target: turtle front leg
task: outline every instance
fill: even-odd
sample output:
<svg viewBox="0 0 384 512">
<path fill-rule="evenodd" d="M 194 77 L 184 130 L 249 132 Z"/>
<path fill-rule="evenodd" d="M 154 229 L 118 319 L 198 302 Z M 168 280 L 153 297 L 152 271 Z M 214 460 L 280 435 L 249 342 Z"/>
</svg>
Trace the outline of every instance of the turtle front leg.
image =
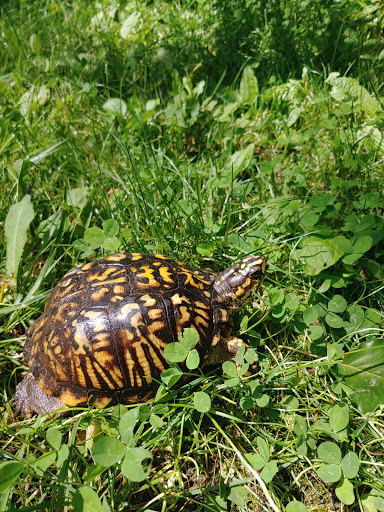
<svg viewBox="0 0 384 512">
<path fill-rule="evenodd" d="M 241 346 L 244 346 L 247 351 L 248 345 L 240 338 L 230 336 L 232 337 L 225 338 L 221 337 L 219 341 L 208 355 L 204 362 L 204 366 L 215 365 L 220 364 L 226 361 L 231 360 L 236 356 Z"/>
<path fill-rule="evenodd" d="M 28 373 L 21 383 L 17 385 L 14 397 L 16 405 L 16 415 L 20 412 L 26 419 L 31 417 L 34 411 L 38 414 L 45 415 L 58 409 L 66 405 L 57 398 L 43 392 L 39 387 L 32 373 Z"/>
</svg>

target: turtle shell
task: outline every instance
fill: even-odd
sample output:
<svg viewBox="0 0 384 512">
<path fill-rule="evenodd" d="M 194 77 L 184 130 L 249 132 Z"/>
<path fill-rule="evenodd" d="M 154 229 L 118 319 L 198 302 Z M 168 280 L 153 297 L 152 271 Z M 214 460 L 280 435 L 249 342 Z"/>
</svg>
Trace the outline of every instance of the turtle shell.
<svg viewBox="0 0 384 512">
<path fill-rule="evenodd" d="M 214 304 L 212 297 L 215 274 L 199 270 L 157 254 L 116 254 L 69 271 L 53 290 L 46 304 L 44 313 L 29 330 L 25 351 L 26 361 L 40 388 L 46 393 L 59 398 L 64 404 L 72 406 L 87 402 L 90 397 L 100 407 L 110 403 L 134 402 L 146 399 L 158 385 L 160 373 L 168 367 L 163 352 L 166 345 L 179 340 L 179 336 L 185 328 L 193 327 L 198 331 L 200 338 L 198 348 L 201 356 L 206 355 L 218 340 L 228 318 L 223 317 L 224 311 Z"/>
</svg>

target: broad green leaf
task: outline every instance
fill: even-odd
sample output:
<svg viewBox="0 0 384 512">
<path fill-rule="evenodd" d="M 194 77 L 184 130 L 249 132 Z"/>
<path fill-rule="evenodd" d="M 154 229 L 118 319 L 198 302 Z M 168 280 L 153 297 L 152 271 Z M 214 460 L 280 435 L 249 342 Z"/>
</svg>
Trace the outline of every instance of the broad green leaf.
<svg viewBox="0 0 384 512">
<path fill-rule="evenodd" d="M 318 457 L 324 462 L 330 464 L 340 464 L 341 460 L 341 451 L 337 444 L 331 441 L 327 441 L 322 443 L 318 446 Z"/>
<path fill-rule="evenodd" d="M 382 155 L 384 154 L 384 136 L 382 131 L 376 127 L 371 125 L 366 125 L 361 128 L 362 129 L 357 131 L 357 140 L 362 143 L 363 147 L 367 148 L 367 149 L 375 151 Z"/>
<path fill-rule="evenodd" d="M 261 470 L 264 466 L 266 463 L 264 459 L 258 454 L 257 453 L 253 453 L 251 454 L 245 454 L 244 457 L 249 464 L 257 471 Z"/>
<path fill-rule="evenodd" d="M 384 509 L 384 500 L 382 500 L 383 502 L 383 508 L 381 508 L 375 503 L 376 497 L 370 494 L 362 494 L 360 497 L 361 504 L 364 512 L 378 512 L 378 511 L 382 512 Z"/>
<path fill-rule="evenodd" d="M 337 313 L 341 313 L 345 311 L 347 307 L 347 301 L 340 295 L 336 294 L 328 303 L 328 310 L 331 312 Z"/>
<path fill-rule="evenodd" d="M 27 238 L 27 233 L 29 226 L 35 215 L 30 197 L 27 193 L 20 202 L 13 204 L 10 208 L 6 217 L 4 227 L 7 246 L 6 253 L 6 258 L 5 271 L 6 277 L 12 277 L 15 281 L 17 278 L 18 268 Z"/>
<path fill-rule="evenodd" d="M 146 111 L 150 111 L 156 108 L 161 102 L 160 98 L 156 98 L 156 99 L 149 100 L 146 102 L 145 109 Z"/>
<path fill-rule="evenodd" d="M 112 237 L 118 234 L 119 230 L 119 225 L 117 221 L 113 219 L 109 219 L 103 222 L 103 230 L 106 237 Z"/>
<path fill-rule="evenodd" d="M 342 318 L 336 314 L 334 313 L 328 313 L 325 317 L 325 321 L 330 327 L 335 328 L 341 328 L 344 326 L 344 322 Z"/>
<path fill-rule="evenodd" d="M 336 464 L 324 464 L 318 468 L 317 473 L 319 477 L 320 478 L 327 483 L 333 483 L 339 481 L 342 475 L 342 473 L 340 465 Z"/>
<path fill-rule="evenodd" d="M 258 360 L 258 356 L 256 352 L 253 348 L 248 348 L 248 349 L 245 354 L 244 358 L 247 363 L 251 364 L 257 361 Z M 239 348 L 238 354 L 240 353 L 241 345 Z M 245 346 L 244 347 L 245 349 Z"/>
<path fill-rule="evenodd" d="M 294 432 L 298 437 L 301 437 L 306 438 L 307 434 L 307 423 L 304 417 L 303 417 L 299 415 L 295 415 Z"/>
<path fill-rule="evenodd" d="M 262 456 L 257 453 L 250 453 L 245 455 L 244 456 L 245 460 L 257 471 L 260 471 L 265 465 L 265 461 Z"/>
<path fill-rule="evenodd" d="M 193 349 L 188 355 L 186 361 L 186 365 L 189 370 L 192 370 L 197 369 L 200 363 L 200 357 L 198 351 L 195 349 Z"/>
<path fill-rule="evenodd" d="M 97 244 L 101 245 L 103 242 L 105 238 L 105 236 L 104 231 L 97 227 L 92 227 L 90 228 L 89 228 L 85 231 L 84 236 L 85 240 L 91 245 Z"/>
<path fill-rule="evenodd" d="M 347 404 L 339 404 L 341 405 L 336 405 L 331 409 L 329 421 L 331 427 L 334 432 L 338 432 L 346 428 L 349 422 L 349 408 Z"/>
<path fill-rule="evenodd" d="M 286 395 L 281 402 L 281 405 L 288 411 L 293 411 L 298 409 L 299 407 L 299 402 L 298 398 L 292 395 Z"/>
<path fill-rule="evenodd" d="M 43 84 L 42 86 L 38 87 L 33 86 L 26 92 L 21 97 L 18 102 L 20 106 L 20 112 L 22 116 L 26 116 L 30 110 L 31 106 L 38 105 L 43 105 L 48 99 L 50 95 L 50 91 L 47 86 Z"/>
<path fill-rule="evenodd" d="M 104 467 L 108 467 L 120 461 L 123 457 L 125 453 L 126 449 L 125 445 L 119 440 L 113 437 L 104 436 L 97 439 L 94 444 L 92 450 L 92 456 L 96 464 Z"/>
<path fill-rule="evenodd" d="M 244 238 L 237 233 L 232 233 L 230 234 L 229 234 L 228 238 L 231 243 L 235 248 L 240 250 L 251 251 L 253 248 L 247 242 Z"/>
<path fill-rule="evenodd" d="M 171 388 L 174 384 L 175 385 L 182 375 L 182 372 L 177 368 L 169 368 L 161 373 L 161 379 L 163 383 L 167 388 Z"/>
<path fill-rule="evenodd" d="M 240 407 L 244 410 L 249 410 L 253 407 L 255 400 L 250 396 L 243 396 L 240 400 L 239 405 L 240 403 Z"/>
<path fill-rule="evenodd" d="M 342 260 L 346 265 L 352 265 L 364 255 L 360 253 L 357 254 L 355 253 L 352 254 L 349 254 L 343 257 Z"/>
<path fill-rule="evenodd" d="M 121 233 L 123 237 L 126 241 L 130 240 L 132 237 L 132 230 L 128 228 L 123 228 L 121 231 Z"/>
<path fill-rule="evenodd" d="M 223 108 L 219 107 L 213 111 L 213 117 L 219 122 L 227 122 L 233 113 L 239 108 L 241 104 L 237 102 L 233 102 L 225 105 Z"/>
<path fill-rule="evenodd" d="M 133 437 L 133 431 L 138 420 L 139 414 L 139 406 L 134 408 L 130 409 L 121 417 L 119 424 L 119 430 L 121 438 L 126 445 L 131 446 L 134 440 Z"/>
<path fill-rule="evenodd" d="M 252 105 L 256 98 L 259 92 L 257 79 L 253 71 L 253 70 L 250 66 L 246 66 L 243 71 L 242 77 L 240 83 L 240 92 L 243 102 Z"/>
<path fill-rule="evenodd" d="M 78 250 L 81 251 L 86 251 L 91 250 L 89 244 L 84 240 L 86 239 L 80 238 L 82 239 L 75 240 L 72 245 Z"/>
<path fill-rule="evenodd" d="M 300 300 L 298 296 L 296 294 L 292 293 L 288 293 L 285 297 L 285 306 L 291 311 L 295 311 L 297 308 L 299 304 Z"/>
<path fill-rule="evenodd" d="M 138 21 L 139 21 L 141 15 L 140 12 L 134 12 L 128 16 L 123 23 L 120 30 L 120 35 L 122 39 L 128 39 L 132 32 L 136 26 Z"/>
<path fill-rule="evenodd" d="M 238 377 L 234 377 L 225 381 L 225 386 L 229 388 L 237 386 L 239 384 L 240 380 Z"/>
<path fill-rule="evenodd" d="M 156 179 L 155 178 L 152 173 L 151 170 L 145 168 L 140 171 L 139 175 L 142 180 L 148 182 L 152 182 Z"/>
<path fill-rule="evenodd" d="M 362 110 L 371 116 L 374 116 L 377 111 L 380 110 L 380 105 L 376 98 L 375 98 L 362 86 L 359 83 L 355 78 L 349 77 L 343 77 L 337 76 L 339 73 L 331 73 L 326 81 L 333 86 L 331 92 L 332 97 L 341 102 L 348 100 L 352 96 L 354 105 L 360 106 Z"/>
<path fill-rule="evenodd" d="M 382 322 L 383 317 L 382 313 L 375 309 L 371 308 L 370 308 L 366 310 L 365 317 L 368 321 L 374 324 L 378 324 Z"/>
<path fill-rule="evenodd" d="M 215 247 L 214 243 L 208 242 L 210 243 L 201 243 L 197 245 L 196 249 L 197 253 L 201 254 L 203 256 L 211 256 L 213 253 Z"/>
<path fill-rule="evenodd" d="M 320 302 L 319 302 L 315 304 L 314 305 L 313 307 L 317 310 L 319 317 L 323 318 L 324 317 L 325 317 L 328 312 L 327 308 L 324 303 Z"/>
<path fill-rule="evenodd" d="M 180 343 L 176 342 L 177 343 L 170 343 L 165 347 L 164 352 L 164 356 L 167 361 L 176 363 L 178 362 L 182 362 L 186 359 L 188 354 L 188 350 L 185 346 Z"/>
<path fill-rule="evenodd" d="M 189 218 L 193 211 L 197 208 L 197 204 L 192 202 L 192 203 L 186 200 L 182 199 L 176 203 L 179 208 L 179 211 L 181 215 L 185 218 Z"/>
<path fill-rule="evenodd" d="M 16 461 L 8 461 L 0 464 L 0 493 L 2 493 L 8 489 L 17 479 L 22 472 L 24 467 L 23 463 Z"/>
<path fill-rule="evenodd" d="M 220 495 L 215 497 L 215 502 L 220 511 L 223 510 L 225 510 L 227 506 L 227 494 L 225 494 L 225 498 L 222 498 Z M 150 512 L 154 512 L 156 511 L 151 510 Z M 376 512 L 375 510 L 374 512 Z"/>
<path fill-rule="evenodd" d="M 66 194 L 66 201 L 69 206 L 71 206 L 82 209 L 86 205 L 87 201 L 87 195 L 89 191 L 89 187 L 79 187 L 77 188 L 69 189 Z"/>
<path fill-rule="evenodd" d="M 151 408 L 147 405 L 145 404 L 139 407 L 139 421 L 142 422 L 143 422 L 149 419 L 152 413 Z"/>
<path fill-rule="evenodd" d="M 348 478 L 353 478 L 357 476 L 359 469 L 359 458 L 358 456 L 355 452 L 349 451 L 343 458 L 341 462 L 341 467 L 345 476 Z"/>
<path fill-rule="evenodd" d="M 374 411 L 380 404 L 384 403 L 384 340 L 379 339 L 361 343 L 358 349 L 351 352 L 345 355 L 342 363 L 338 363 L 338 368 L 344 379 L 347 386 L 353 390 L 353 393 L 349 393 L 350 398 L 356 403 L 360 411 L 365 413 Z"/>
<path fill-rule="evenodd" d="M 261 394 L 260 396 L 257 396 L 254 398 L 256 403 L 258 407 L 262 408 L 267 406 L 269 403 L 270 399 L 269 395 L 265 394 Z"/>
<path fill-rule="evenodd" d="M 267 483 L 271 482 L 274 476 L 276 475 L 277 471 L 277 462 L 276 460 L 272 460 L 268 462 L 267 462 L 261 472 L 260 476 L 266 484 Z"/>
<path fill-rule="evenodd" d="M 272 306 L 275 306 L 283 303 L 284 301 L 284 294 L 282 290 L 277 288 L 271 288 L 268 293 L 268 297 L 270 302 Z"/>
<path fill-rule="evenodd" d="M 57 428 L 51 427 L 47 430 L 46 435 L 46 437 L 48 442 L 54 450 L 59 450 L 61 445 L 62 436 L 60 432 Z"/>
<path fill-rule="evenodd" d="M 332 204 L 335 198 L 333 195 L 329 194 L 324 195 L 318 194 L 313 194 L 310 198 L 309 204 L 315 209 L 320 212 L 324 211 L 327 207 L 328 206 Z"/>
<path fill-rule="evenodd" d="M 72 504 L 73 512 L 102 512 L 102 505 L 100 500 L 97 494 L 91 487 L 87 486 L 83 486 L 78 489 L 72 496 Z"/>
<path fill-rule="evenodd" d="M 125 102 L 121 99 L 117 98 L 110 98 L 103 104 L 103 108 L 107 113 L 121 118 L 125 117 L 125 116 L 127 112 L 127 106 Z"/>
<path fill-rule="evenodd" d="M 163 419 L 159 416 L 155 414 L 151 414 L 149 421 L 152 427 L 157 428 L 161 428 L 163 425 Z"/>
<path fill-rule="evenodd" d="M 345 478 L 336 486 L 335 493 L 339 500 L 346 505 L 350 505 L 354 503 L 355 499 L 353 486 L 351 482 L 346 478 Z"/>
<path fill-rule="evenodd" d="M 114 237 L 106 237 L 103 242 L 103 247 L 106 251 L 117 252 L 121 245 L 121 242 L 117 237 L 113 236 Z"/>
<path fill-rule="evenodd" d="M 8 175 L 10 180 L 13 181 L 17 182 L 21 179 L 23 167 L 24 160 L 20 159 L 18 159 L 12 164 L 8 164 Z"/>
<path fill-rule="evenodd" d="M 164 415 L 168 413 L 169 409 L 168 405 L 165 403 L 156 403 L 153 407 L 152 411 L 155 415 L 156 414 Z"/>
<path fill-rule="evenodd" d="M 332 430 L 332 438 L 340 443 L 347 442 L 348 440 L 348 429 L 344 429 L 342 430 L 337 432 L 333 432 Z"/>
<path fill-rule="evenodd" d="M 308 330 L 308 334 L 311 340 L 314 341 L 315 341 L 321 338 L 324 334 L 324 329 L 322 326 L 318 325 L 313 325 L 315 326 L 310 326 Z"/>
<path fill-rule="evenodd" d="M 128 449 L 123 461 L 121 465 L 121 470 L 124 476 L 130 480 L 134 482 L 139 482 L 147 478 L 150 472 L 150 466 L 145 472 L 142 464 L 145 459 L 152 459 L 152 454 L 146 449 L 142 447 L 136 447 Z"/>
<path fill-rule="evenodd" d="M 344 253 L 340 248 L 337 242 L 338 237 L 325 239 L 314 236 L 310 236 L 304 240 L 303 245 L 301 250 L 297 251 L 296 256 L 304 265 L 304 269 L 308 275 L 317 275 L 323 270 L 332 266 L 342 257 Z"/>
<path fill-rule="evenodd" d="M 373 490 L 372 493 L 373 495 L 371 495 L 374 499 L 373 505 L 378 511 L 383 512 L 384 510 L 384 499 L 383 494 L 375 496 L 373 493 L 375 493 L 375 490 Z M 378 512 L 375 510 L 373 510 L 373 512 Z"/>
<path fill-rule="evenodd" d="M 193 93 L 197 96 L 199 96 L 204 92 L 205 88 L 205 82 L 206 81 L 202 80 L 193 88 Z"/>
<path fill-rule="evenodd" d="M 250 499 L 249 496 L 247 489 L 243 486 L 236 485 L 238 486 L 231 487 L 229 492 L 228 499 L 234 503 L 239 507 L 244 507 L 246 501 Z"/>
<path fill-rule="evenodd" d="M 310 306 L 304 311 L 303 315 L 303 319 L 307 326 L 308 325 L 312 324 L 317 321 L 318 317 L 318 313 L 315 307 Z"/>
<path fill-rule="evenodd" d="M 285 512 L 308 512 L 308 510 L 306 506 L 302 503 L 295 500 L 289 503 L 285 509 Z"/>
<path fill-rule="evenodd" d="M 369 236 L 363 236 L 358 238 L 354 245 L 354 252 L 357 253 L 364 253 L 368 251 L 372 246 L 372 238 Z"/>
<path fill-rule="evenodd" d="M 92 464 L 88 466 L 84 474 L 83 479 L 83 483 L 86 484 L 92 481 L 105 471 L 108 468 Z"/>
<path fill-rule="evenodd" d="M 67 460 L 70 454 L 68 445 L 66 444 L 62 444 L 59 450 L 58 449 L 56 464 L 57 467 L 61 467 L 63 463 Z"/>
<path fill-rule="evenodd" d="M 244 168 L 248 166 L 251 159 L 254 153 L 255 145 L 252 143 L 246 147 L 232 154 L 228 163 L 227 166 L 233 173 L 234 177 L 238 175 Z"/>
<path fill-rule="evenodd" d="M 261 455 L 266 462 L 268 462 L 270 457 L 270 453 L 269 450 L 268 445 L 264 439 L 260 436 L 257 436 L 256 440 L 257 444 L 259 450 Z"/>
<path fill-rule="evenodd" d="M 36 460 L 33 464 L 33 466 L 37 475 L 42 476 L 46 473 L 47 469 L 55 462 L 57 454 L 56 451 L 52 451 L 54 452 L 49 452 L 43 455 Z"/>
<path fill-rule="evenodd" d="M 301 219 L 301 224 L 306 228 L 314 226 L 320 218 L 320 214 L 312 210 L 310 210 L 305 213 Z"/>
<path fill-rule="evenodd" d="M 331 280 L 331 284 L 333 288 L 344 288 L 347 286 L 346 281 L 343 277 L 339 276 L 333 276 Z"/>
<path fill-rule="evenodd" d="M 222 366 L 223 372 L 226 376 L 231 377 L 237 377 L 237 369 L 236 364 L 232 361 L 226 361 L 222 363 Z"/>
<path fill-rule="evenodd" d="M 188 328 L 184 329 L 182 334 L 179 338 L 180 342 L 187 350 L 191 350 L 196 346 L 199 341 L 200 337 L 198 331 L 194 328 Z"/>
<path fill-rule="evenodd" d="M 347 311 L 348 311 L 351 324 L 352 324 L 357 328 L 360 326 L 364 319 L 364 311 L 362 307 L 357 305 L 353 305 L 348 307 Z"/>
<path fill-rule="evenodd" d="M 343 344 L 335 343 L 327 343 L 327 356 L 329 361 L 333 361 L 337 359 L 340 359 L 340 356 L 344 355 L 343 348 Z"/>
<path fill-rule="evenodd" d="M 211 407 L 211 400 L 210 396 L 205 392 L 201 391 L 199 392 L 195 392 L 194 395 L 194 404 L 195 408 L 198 412 L 205 413 L 209 411 Z"/>
<path fill-rule="evenodd" d="M 311 431 L 316 432 L 331 434 L 332 432 L 328 422 L 324 422 L 326 421 L 320 419 L 320 420 L 315 421 L 311 427 Z"/>
</svg>

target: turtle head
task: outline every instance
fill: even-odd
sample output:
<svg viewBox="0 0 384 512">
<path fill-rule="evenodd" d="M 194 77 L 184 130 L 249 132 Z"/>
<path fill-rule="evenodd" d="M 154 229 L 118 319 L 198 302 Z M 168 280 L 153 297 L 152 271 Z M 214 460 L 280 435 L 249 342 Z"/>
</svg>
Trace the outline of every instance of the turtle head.
<svg viewBox="0 0 384 512">
<path fill-rule="evenodd" d="M 232 312 L 238 311 L 247 303 L 251 300 L 252 296 L 258 289 L 265 275 L 267 267 L 267 262 L 266 258 L 258 256 L 248 255 L 232 266 L 220 273 L 215 280 L 214 285 L 214 289 L 216 292 L 216 299 L 219 304 L 226 309 Z"/>
</svg>

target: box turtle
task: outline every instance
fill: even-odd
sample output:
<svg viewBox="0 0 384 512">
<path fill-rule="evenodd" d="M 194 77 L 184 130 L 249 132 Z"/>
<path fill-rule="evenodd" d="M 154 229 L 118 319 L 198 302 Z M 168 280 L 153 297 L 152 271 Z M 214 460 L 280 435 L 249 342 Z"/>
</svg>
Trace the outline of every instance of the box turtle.
<svg viewBox="0 0 384 512">
<path fill-rule="evenodd" d="M 114 255 L 83 265 L 68 272 L 52 291 L 42 315 L 28 330 L 24 356 L 31 371 L 17 387 L 15 397 L 17 409 L 26 417 L 30 417 L 33 411 L 43 415 L 66 405 L 75 406 L 89 402 L 101 407 L 111 404 L 143 401 L 149 398 L 158 385 L 160 373 L 168 367 L 163 353 L 165 345 L 177 341 L 185 328 L 194 327 L 199 335 L 198 351 L 205 364 L 213 364 L 230 359 L 234 356 L 241 341 L 231 336 L 232 314 L 250 301 L 265 275 L 267 263 L 265 258 L 249 255 L 217 275 L 210 271 L 200 270 L 158 254 L 131 253 Z"/>
</svg>

